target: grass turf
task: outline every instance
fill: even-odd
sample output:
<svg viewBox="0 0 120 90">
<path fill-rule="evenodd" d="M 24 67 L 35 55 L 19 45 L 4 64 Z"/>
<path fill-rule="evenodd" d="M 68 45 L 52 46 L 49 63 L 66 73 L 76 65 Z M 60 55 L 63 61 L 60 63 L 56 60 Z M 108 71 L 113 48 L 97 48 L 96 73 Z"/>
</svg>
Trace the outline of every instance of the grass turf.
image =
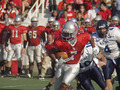
<svg viewBox="0 0 120 90">
<path fill-rule="evenodd" d="M 21 78 L 15 78 L 15 76 L 6 77 L 4 78 L 0 78 L 0 90 L 42 90 L 43 87 L 48 84 L 51 79 L 52 78 L 48 78 L 48 76 L 43 80 L 39 80 L 37 79 L 37 75 L 32 78 L 23 78 L 25 77 Z M 99 86 L 94 82 L 92 81 L 93 84 L 95 88 L 95 90 L 101 90 Z M 73 80 L 71 84 L 74 88 L 74 90 L 76 90 L 76 80 Z M 115 90 L 116 86 L 118 86 L 118 82 L 116 81 L 113 86 L 113 90 Z M 50 90 L 54 90 L 53 87 L 53 85 L 50 89 Z"/>
</svg>

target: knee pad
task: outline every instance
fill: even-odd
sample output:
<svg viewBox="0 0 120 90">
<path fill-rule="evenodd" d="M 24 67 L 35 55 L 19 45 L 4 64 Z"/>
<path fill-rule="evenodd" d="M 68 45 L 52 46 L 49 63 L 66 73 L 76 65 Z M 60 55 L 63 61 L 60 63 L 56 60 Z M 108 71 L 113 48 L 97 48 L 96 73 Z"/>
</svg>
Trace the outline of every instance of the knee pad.
<svg viewBox="0 0 120 90">
<path fill-rule="evenodd" d="M 29 62 L 29 66 L 33 66 L 34 64 L 34 62 L 30 63 Z"/>
<path fill-rule="evenodd" d="M 40 63 L 37 63 L 37 66 L 41 66 L 42 65 L 41 61 Z"/>
</svg>

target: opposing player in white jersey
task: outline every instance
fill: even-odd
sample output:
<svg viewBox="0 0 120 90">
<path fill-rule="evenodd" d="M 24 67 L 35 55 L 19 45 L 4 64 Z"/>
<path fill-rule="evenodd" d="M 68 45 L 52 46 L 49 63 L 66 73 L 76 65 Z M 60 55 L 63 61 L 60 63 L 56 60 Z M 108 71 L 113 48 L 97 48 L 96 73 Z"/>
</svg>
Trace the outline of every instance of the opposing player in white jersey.
<svg viewBox="0 0 120 90">
<path fill-rule="evenodd" d="M 109 86 L 109 90 L 112 90 L 111 77 L 112 74 L 114 70 L 115 67 L 117 72 L 119 84 L 120 86 L 120 59 L 119 61 L 120 57 L 120 53 L 118 45 L 119 42 L 120 44 L 120 30 L 116 27 L 110 27 L 109 29 L 109 25 L 108 22 L 104 20 L 100 20 L 97 24 L 96 31 L 97 29 L 97 33 L 93 34 L 93 39 L 94 37 L 95 42 L 99 47 L 101 51 L 101 52 L 107 59 L 107 65 L 102 67 L 103 71 L 107 86 Z"/>
<path fill-rule="evenodd" d="M 94 90 L 94 88 L 91 82 L 91 80 L 93 80 L 104 90 L 108 90 L 108 89 L 102 75 L 100 70 L 94 61 L 93 58 L 98 58 L 100 60 L 98 64 L 99 65 L 101 66 L 106 65 L 106 59 L 99 51 L 99 50 L 98 46 L 94 47 L 96 48 L 96 55 L 94 55 L 91 44 L 89 43 L 85 46 L 83 54 L 81 55 L 80 64 L 80 72 L 77 76 L 78 80 L 79 80 L 81 85 L 83 86 L 85 90 Z M 78 88 L 77 88 L 78 90 L 80 89 Z"/>
</svg>

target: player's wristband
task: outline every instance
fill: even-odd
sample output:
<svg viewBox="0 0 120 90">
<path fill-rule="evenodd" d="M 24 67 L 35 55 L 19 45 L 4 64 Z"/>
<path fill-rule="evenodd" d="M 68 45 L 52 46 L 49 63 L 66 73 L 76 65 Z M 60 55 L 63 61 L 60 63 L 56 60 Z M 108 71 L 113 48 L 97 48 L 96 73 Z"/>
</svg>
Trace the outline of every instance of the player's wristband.
<svg viewBox="0 0 120 90">
<path fill-rule="evenodd" d="M 26 48 L 27 45 L 27 41 L 24 41 L 24 43 L 23 47 Z"/>
</svg>

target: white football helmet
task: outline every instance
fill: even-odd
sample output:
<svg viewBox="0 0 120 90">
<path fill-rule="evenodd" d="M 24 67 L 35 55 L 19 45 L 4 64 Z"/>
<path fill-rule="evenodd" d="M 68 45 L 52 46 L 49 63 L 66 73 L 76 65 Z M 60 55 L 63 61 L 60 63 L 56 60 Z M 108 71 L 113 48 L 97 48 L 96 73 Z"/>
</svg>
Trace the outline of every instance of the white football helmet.
<svg viewBox="0 0 120 90">
<path fill-rule="evenodd" d="M 58 22 L 57 20 L 53 22 L 53 27 L 52 25 L 53 29 L 53 30 L 57 30 L 61 27 L 60 26 L 59 20 Z"/>
<path fill-rule="evenodd" d="M 38 22 L 38 18 L 36 17 L 32 17 L 31 20 L 31 26 L 36 27 Z"/>
<path fill-rule="evenodd" d="M 76 23 L 77 23 L 77 19 L 75 18 L 71 18 L 70 21 L 72 21 Z"/>
<path fill-rule="evenodd" d="M 15 17 L 14 22 L 15 26 L 17 26 L 21 25 L 21 23 L 22 19 L 20 15 L 19 15 Z"/>
<path fill-rule="evenodd" d="M 117 16 L 113 16 L 111 20 L 111 24 L 115 26 L 118 25 L 119 21 L 119 17 Z"/>
<path fill-rule="evenodd" d="M 91 22 L 90 18 L 85 18 L 84 21 L 84 25 L 87 26 L 91 26 Z"/>
<path fill-rule="evenodd" d="M 62 39 L 66 41 L 69 41 L 76 38 L 78 31 L 78 27 L 79 29 L 78 24 L 74 23 L 76 22 L 69 21 L 68 22 L 67 21 L 63 27 L 61 35 Z"/>
<path fill-rule="evenodd" d="M 5 21 L 5 25 L 8 26 L 9 24 L 13 24 L 13 20 L 10 18 L 6 18 Z"/>
<path fill-rule="evenodd" d="M 101 20 L 102 18 L 100 16 L 96 16 L 94 20 L 94 23 L 97 24 L 97 22 Z"/>
<path fill-rule="evenodd" d="M 51 28 L 54 21 L 55 21 L 54 17 L 49 17 L 48 20 L 48 26 L 51 26 Z"/>
</svg>

